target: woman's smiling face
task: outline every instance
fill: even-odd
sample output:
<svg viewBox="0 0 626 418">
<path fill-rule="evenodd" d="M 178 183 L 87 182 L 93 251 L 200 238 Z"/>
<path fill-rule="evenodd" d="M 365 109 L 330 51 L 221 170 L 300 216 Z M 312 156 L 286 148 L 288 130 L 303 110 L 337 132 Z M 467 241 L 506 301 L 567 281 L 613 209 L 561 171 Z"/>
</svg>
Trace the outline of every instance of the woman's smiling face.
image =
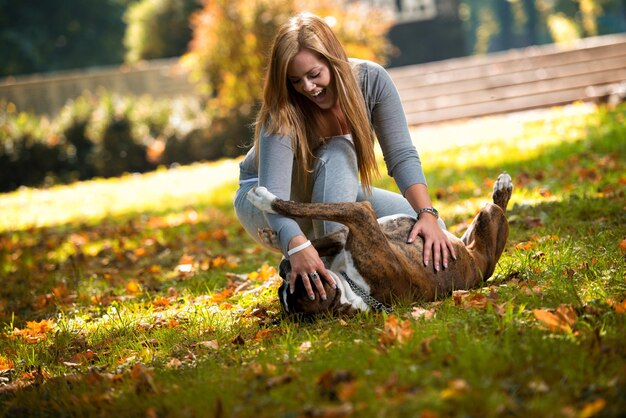
<svg viewBox="0 0 626 418">
<path fill-rule="evenodd" d="M 332 76 L 328 64 L 315 53 L 308 49 L 303 49 L 296 54 L 287 67 L 287 74 L 288 80 L 297 92 L 305 96 L 322 109 L 326 110 L 330 109 L 334 106 L 336 101 L 332 86 Z"/>
</svg>

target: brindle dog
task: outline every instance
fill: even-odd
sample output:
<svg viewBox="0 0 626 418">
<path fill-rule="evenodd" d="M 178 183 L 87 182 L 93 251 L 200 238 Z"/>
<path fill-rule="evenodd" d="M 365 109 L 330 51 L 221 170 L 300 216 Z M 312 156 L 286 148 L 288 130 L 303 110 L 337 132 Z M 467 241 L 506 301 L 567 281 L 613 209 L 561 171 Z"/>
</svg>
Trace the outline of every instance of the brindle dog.
<svg viewBox="0 0 626 418">
<path fill-rule="evenodd" d="M 281 200 L 262 187 L 251 190 L 247 196 L 255 206 L 269 213 L 276 213 L 291 217 L 307 218 L 332 221 L 343 224 L 347 227 L 311 242 L 321 256 L 332 260 L 329 271 L 337 283 L 336 290 L 324 282 L 327 299 L 323 301 L 317 294 L 314 300 L 309 299 L 301 279 L 297 280 L 294 293 L 289 293 L 287 282 L 279 288 L 279 297 L 284 310 L 289 313 L 315 314 L 324 312 L 345 313 L 369 309 L 364 292 L 388 307 L 397 302 L 430 301 L 449 295 L 453 290 L 466 289 L 477 286 L 492 275 L 505 246 L 509 229 L 505 213 L 512 191 L 511 177 L 504 172 L 496 180 L 492 196 L 493 203 L 488 203 L 476 216 L 465 233 L 460 239 L 446 231 L 456 249 L 456 260 L 450 259 L 447 268 L 437 272 L 432 265 L 423 266 L 423 240 L 418 238 L 412 243 L 407 243 L 407 238 L 416 220 L 405 215 L 377 219 L 369 202 L 343 203 L 302 203 Z M 284 280 L 290 268 L 285 260 L 281 264 L 281 274 Z M 346 275 L 363 291 L 356 291 L 345 282 Z M 271 241 L 268 230 L 260 231 L 267 241 Z"/>
</svg>

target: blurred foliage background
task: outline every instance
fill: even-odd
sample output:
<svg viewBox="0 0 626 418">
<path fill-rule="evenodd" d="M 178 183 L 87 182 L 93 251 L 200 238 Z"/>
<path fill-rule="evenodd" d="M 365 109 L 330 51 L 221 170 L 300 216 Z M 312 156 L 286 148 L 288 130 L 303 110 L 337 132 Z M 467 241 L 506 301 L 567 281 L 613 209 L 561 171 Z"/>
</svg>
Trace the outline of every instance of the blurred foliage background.
<svg viewBox="0 0 626 418">
<path fill-rule="evenodd" d="M 370 25 L 385 27 L 390 21 L 380 18 L 380 12 L 366 4 L 386 2 L 360 0 L 323 0 L 317 1 L 269 0 L 57 0 L 46 2 L 35 0 L 8 1 L 0 0 L 0 49 L 2 53 L 0 76 L 15 75 L 112 64 L 131 63 L 146 59 L 180 56 L 188 52 L 189 41 L 206 42 L 207 52 L 218 40 L 230 52 L 248 52 L 251 47 L 261 48 L 279 23 L 292 12 L 307 9 L 335 17 L 342 39 L 347 42 L 348 48 L 366 57 L 380 57 L 380 53 L 389 51 L 377 29 L 368 29 Z M 576 38 L 626 31 L 626 0 L 458 0 L 458 12 L 465 28 L 465 49 L 468 54 L 491 52 L 510 48 L 570 40 Z M 249 39 L 233 50 L 233 45 L 245 36 Z M 211 35 L 229 35 L 233 38 L 211 38 Z"/>
<path fill-rule="evenodd" d="M 0 77 L 125 63 L 129 65 L 156 58 L 179 57 L 198 87 L 197 97 L 173 101 L 142 97 L 121 97 L 114 92 L 88 92 L 68 102 L 58 115 L 39 116 L 22 112 L 15 105 L 0 98 L 0 191 L 7 191 L 23 185 L 38 186 L 91 178 L 115 176 L 127 172 L 145 172 L 161 165 L 182 164 L 242 155 L 251 141 L 251 126 L 263 85 L 263 76 L 269 45 L 277 27 L 295 12 L 308 10 L 326 17 L 351 56 L 369 59 L 385 64 L 396 51 L 386 35 L 395 22 L 392 10 L 370 6 L 381 1 L 333 0 L 56 0 L 49 2 L 0 0 Z M 530 45 L 569 41 L 584 37 L 626 31 L 626 0 L 446 0 L 446 4 L 454 4 L 464 32 L 466 54 L 480 54 Z M 435 36 L 415 42 L 438 42 Z"/>
</svg>

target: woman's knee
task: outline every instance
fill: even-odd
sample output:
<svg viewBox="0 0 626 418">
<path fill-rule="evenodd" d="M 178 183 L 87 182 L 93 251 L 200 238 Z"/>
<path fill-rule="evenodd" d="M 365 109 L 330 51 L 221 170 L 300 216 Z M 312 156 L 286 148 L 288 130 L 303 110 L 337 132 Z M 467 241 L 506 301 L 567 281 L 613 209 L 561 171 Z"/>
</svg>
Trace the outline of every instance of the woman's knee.
<svg viewBox="0 0 626 418">
<path fill-rule="evenodd" d="M 317 163 L 316 170 L 322 168 L 328 170 L 347 171 L 357 173 L 358 168 L 356 152 L 354 146 L 351 141 L 345 138 L 333 138 L 320 147 L 316 153 L 317 159 Z"/>
</svg>

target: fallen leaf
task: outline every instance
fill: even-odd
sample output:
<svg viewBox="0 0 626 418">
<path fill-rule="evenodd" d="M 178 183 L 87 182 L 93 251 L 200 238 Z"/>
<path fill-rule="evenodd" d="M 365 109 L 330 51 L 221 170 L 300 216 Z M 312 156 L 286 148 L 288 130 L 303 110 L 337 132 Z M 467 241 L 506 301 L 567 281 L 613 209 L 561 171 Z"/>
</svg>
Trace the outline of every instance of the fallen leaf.
<svg viewBox="0 0 626 418">
<path fill-rule="evenodd" d="M 54 329 L 55 325 L 54 321 L 45 319 L 38 322 L 36 321 L 27 321 L 25 329 L 15 329 L 12 334 L 15 336 L 21 337 L 23 340 L 29 343 L 35 343 L 43 341 L 47 338 L 47 334 Z"/>
<path fill-rule="evenodd" d="M 279 386 L 290 383 L 293 379 L 292 376 L 286 374 L 284 375 L 271 377 L 267 379 L 265 386 L 268 390 L 273 388 Z"/>
<path fill-rule="evenodd" d="M 226 263 L 226 259 L 222 256 L 217 256 L 211 260 L 210 265 L 211 268 L 218 268 L 224 266 Z"/>
<path fill-rule="evenodd" d="M 346 418 L 352 416 L 354 412 L 354 406 L 350 403 L 344 403 L 340 405 L 334 406 L 307 407 L 299 416 L 309 417 L 330 418 Z"/>
<path fill-rule="evenodd" d="M 489 305 L 493 305 L 497 299 L 497 295 L 495 288 L 491 288 L 489 295 L 484 295 L 480 293 L 476 293 L 470 292 L 466 290 L 458 290 L 453 292 L 453 303 L 457 306 L 459 306 L 467 309 L 468 308 L 484 309 Z"/>
<path fill-rule="evenodd" d="M 134 382 L 135 393 L 140 394 L 148 393 L 152 393 L 156 392 L 156 384 L 155 384 L 153 372 L 145 366 L 137 362 L 131 369 L 130 374 L 131 378 Z"/>
<path fill-rule="evenodd" d="M 169 368 L 176 369 L 180 368 L 182 365 L 182 361 L 176 358 L 172 358 L 167 364 L 166 366 Z"/>
<path fill-rule="evenodd" d="M 545 325 L 549 330 L 554 331 L 571 332 L 577 317 L 576 313 L 570 305 L 564 305 L 562 304 L 555 310 L 535 309 L 532 311 L 535 318 Z"/>
<path fill-rule="evenodd" d="M 597 414 L 604 409 L 606 405 L 606 401 L 601 398 L 584 405 L 578 416 L 580 418 L 589 418 Z"/>
<path fill-rule="evenodd" d="M 6 370 L 10 370 L 14 368 L 14 362 L 10 359 L 4 356 L 0 355 L 0 371 Z"/>
<path fill-rule="evenodd" d="M 469 390 L 469 386 L 465 380 L 461 379 L 454 379 L 448 382 L 448 386 L 440 392 L 440 395 L 443 400 L 457 398 L 461 396 Z"/>
<path fill-rule="evenodd" d="M 193 265 L 194 261 L 193 257 L 192 257 L 188 255 L 183 255 L 180 259 L 176 268 L 177 271 L 184 274 L 185 273 L 191 273 L 193 270 Z"/>
<path fill-rule="evenodd" d="M 427 309 L 420 307 L 414 307 L 411 312 L 410 314 L 412 318 L 417 320 L 421 318 L 425 320 L 431 320 L 434 318 L 435 314 L 435 308 Z"/>
<path fill-rule="evenodd" d="M 168 307 L 170 304 L 169 299 L 165 297 L 157 297 L 156 299 L 152 301 L 152 305 L 156 307 Z"/>
<path fill-rule="evenodd" d="M 542 380 L 533 380 L 528 383 L 528 388 L 534 392 L 537 393 L 545 393 L 549 392 L 550 389 L 548 385 Z"/>
<path fill-rule="evenodd" d="M 612 300 L 608 300 L 609 305 L 613 307 L 618 314 L 626 314 L 626 300 L 625 298 L 622 302 L 618 303 L 613 302 Z"/>
<path fill-rule="evenodd" d="M 264 340 L 269 338 L 279 330 L 273 329 L 263 329 L 255 333 L 254 341 L 257 342 Z M 310 347 L 310 341 L 309 343 L 309 349 Z"/>
<path fill-rule="evenodd" d="M 406 320 L 401 323 L 395 315 L 392 315 L 387 318 L 384 325 L 384 329 L 379 339 L 379 343 L 384 347 L 388 347 L 397 343 L 401 345 L 410 340 L 413 335 L 413 330 L 411 322 L 412 321 Z"/>
<path fill-rule="evenodd" d="M 219 303 L 222 302 L 230 297 L 233 293 L 233 289 L 229 288 L 227 288 L 221 291 L 222 292 L 215 293 L 211 296 L 210 300 L 215 303 Z"/>
<path fill-rule="evenodd" d="M 299 352 L 302 353 L 308 352 L 311 348 L 312 346 L 310 341 L 305 341 L 301 343 L 299 347 Z"/>
<path fill-rule="evenodd" d="M 626 253 L 626 239 L 624 239 L 620 241 L 619 247 L 622 253 Z"/>
<path fill-rule="evenodd" d="M 139 284 L 134 280 L 131 280 L 127 282 L 126 287 L 127 292 L 133 294 L 139 293 L 141 290 L 141 288 Z"/>
<path fill-rule="evenodd" d="M 320 374 L 317 379 L 317 384 L 323 397 L 333 401 L 339 400 L 348 401 L 354 396 L 357 387 L 353 373 L 349 370 L 342 369 L 336 370 L 329 369 Z"/>
<path fill-rule="evenodd" d="M 204 347 L 208 349 L 214 350 L 218 350 L 219 348 L 219 344 L 217 340 L 212 340 L 210 341 L 202 341 L 197 343 L 196 345 Z"/>
</svg>

